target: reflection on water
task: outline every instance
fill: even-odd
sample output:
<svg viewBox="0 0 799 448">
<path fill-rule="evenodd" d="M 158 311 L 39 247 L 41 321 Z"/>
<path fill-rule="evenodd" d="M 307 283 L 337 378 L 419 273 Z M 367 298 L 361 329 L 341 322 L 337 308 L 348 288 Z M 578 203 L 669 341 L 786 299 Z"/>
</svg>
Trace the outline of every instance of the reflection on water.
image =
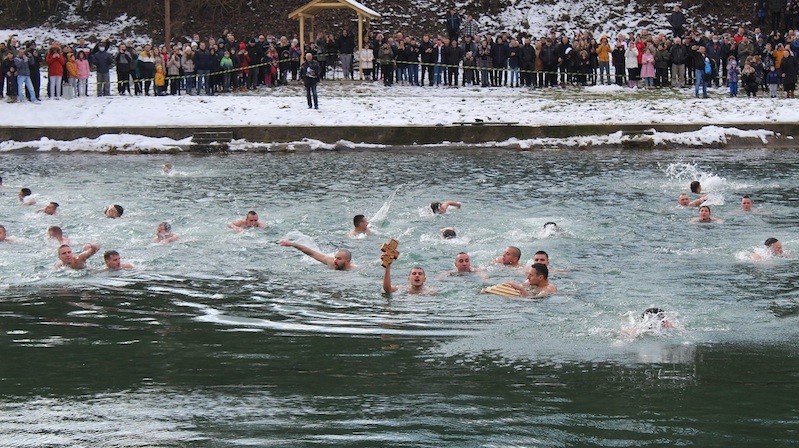
<svg viewBox="0 0 799 448">
<path fill-rule="evenodd" d="M 797 241 L 795 233 L 799 154 L 787 151 L 594 152 L 420 151 L 284 154 L 209 157 L 50 155 L 5 156 L 4 187 L 0 192 L 0 220 L 17 242 L 0 246 L 0 446 L 236 446 L 240 445 L 469 446 L 713 445 L 786 445 L 796 440 L 797 412 L 789 398 L 797 390 Z M 527 266 L 538 249 L 548 251 L 559 293 L 540 301 L 477 294 L 485 285 L 524 279 L 524 272 L 490 264 L 509 245 L 519 246 Z M 75 247 L 91 241 L 117 251 L 138 269 L 124 272 L 52 271 L 57 246 L 44 237 L 50 225 L 60 225 Z M 438 294 L 429 296 L 381 293 L 380 245 L 390 237 L 401 241 L 393 281 L 401 285 L 410 266 L 421 265 Z M 304 235 L 324 253 L 351 249 L 357 269 L 338 273 L 275 242 L 289 234 Z M 677 197 L 695 177 L 714 198 L 713 215 L 726 219 L 724 225 L 688 225 L 697 210 L 676 208 Z M 625 333 L 647 307 L 662 307 L 678 325 L 671 330 Z M 56 217 L 44 216 L 16 204 L 16 191 L 31 186 L 40 203 L 54 200 L 62 204 Z M 485 268 L 487 277 L 434 277 L 451 269 L 456 252 L 468 251 L 474 266 Z M 780 239 L 791 257 L 755 262 L 746 257 L 772 235 Z M 268 230 L 233 233 L 224 225 L 256 209 Z M 355 213 L 368 216 L 377 235 L 357 240 L 346 237 Z M 151 244 L 159 222 L 169 221 L 182 240 L 168 245 Z M 439 217 L 429 213 L 427 203 L 452 198 L 464 206 Z M 123 203 L 126 215 L 117 221 L 101 217 L 104 204 Z M 755 213 L 737 211 L 743 193 L 754 197 Z M 439 228 L 455 226 L 456 240 L 441 240 Z M 162 176 L 161 165 L 171 161 L 180 175 Z M 88 263 L 94 268 L 102 266 L 101 253 Z M 543 227 L 549 221 L 558 222 L 558 233 Z"/>
</svg>

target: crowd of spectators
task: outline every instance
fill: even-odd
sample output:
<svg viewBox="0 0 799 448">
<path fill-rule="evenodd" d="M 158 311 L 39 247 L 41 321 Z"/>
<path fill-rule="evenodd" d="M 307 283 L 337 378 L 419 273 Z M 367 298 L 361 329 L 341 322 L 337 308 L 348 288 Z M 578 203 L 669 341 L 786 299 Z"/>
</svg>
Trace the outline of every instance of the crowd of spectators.
<svg viewBox="0 0 799 448">
<path fill-rule="evenodd" d="M 297 35 L 288 38 L 262 34 L 253 38 L 239 39 L 227 29 L 217 38 L 194 38 L 157 47 L 129 42 L 112 44 L 108 39 L 91 45 L 83 39 L 74 44 L 52 43 L 42 50 L 34 42 L 20 43 L 15 36 L 0 45 L 0 73 L 6 81 L 0 89 L 10 102 L 25 98 L 38 102 L 42 76 L 46 70 L 47 97 L 55 99 L 89 94 L 88 81 L 92 68 L 96 73 L 96 96 L 108 96 L 113 89 L 120 95 L 207 95 L 280 86 L 303 79 L 297 70 L 308 52 L 320 66 L 319 80 L 329 79 L 339 73 L 343 78 L 382 81 L 385 85 L 440 86 L 525 87 L 536 88 L 614 84 L 636 88 L 679 88 L 695 85 L 695 96 L 707 96 L 706 85 L 729 86 L 730 95 L 737 96 L 739 83 L 749 96 L 768 91 L 774 97 L 780 87 L 792 98 L 799 67 L 795 55 L 799 49 L 799 0 L 759 0 L 757 7 L 759 23 L 771 18 L 771 31 L 766 35 L 759 26 L 751 30 L 741 27 L 735 32 L 702 31 L 688 27 L 688 20 L 677 5 L 667 18 L 672 33 L 651 33 L 647 28 L 628 34 L 595 36 L 586 30 L 563 36 L 553 32 L 541 37 L 519 34 L 485 32 L 470 14 L 463 21 L 456 10 L 446 12 L 442 33 L 415 37 L 399 32 L 389 35 L 368 30 L 359 41 L 346 28 L 336 33 L 321 32 L 301 49 Z M 116 81 L 111 83 L 110 70 L 116 70 Z"/>
</svg>

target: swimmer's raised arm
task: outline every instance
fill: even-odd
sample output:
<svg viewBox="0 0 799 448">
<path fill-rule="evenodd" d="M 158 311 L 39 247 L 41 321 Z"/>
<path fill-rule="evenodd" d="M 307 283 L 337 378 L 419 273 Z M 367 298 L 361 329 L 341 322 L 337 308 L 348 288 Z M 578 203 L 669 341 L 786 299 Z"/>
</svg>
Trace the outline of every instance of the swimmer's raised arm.
<svg viewBox="0 0 799 448">
<path fill-rule="evenodd" d="M 332 267 L 333 265 L 334 258 L 323 254 L 310 248 L 295 242 L 286 239 L 278 241 L 281 246 L 292 247 L 296 248 L 303 253 L 320 262 L 327 265 Z"/>
<path fill-rule="evenodd" d="M 704 203 L 708 199 L 708 195 L 703 195 L 703 196 L 690 202 L 689 206 L 693 207 L 697 207 Z"/>
<path fill-rule="evenodd" d="M 96 243 L 88 243 L 83 246 L 83 250 L 80 255 L 76 257 L 79 261 L 84 262 L 90 257 L 94 255 L 98 251 L 100 250 L 101 246 Z"/>
<path fill-rule="evenodd" d="M 444 201 L 441 205 L 439 209 L 439 214 L 444 214 L 450 206 L 458 208 L 462 207 L 460 202 L 452 201 Z"/>
<path fill-rule="evenodd" d="M 382 286 L 383 284 L 383 290 L 387 293 L 391 293 L 397 291 L 399 288 L 391 284 L 391 275 L 390 271 L 391 267 L 391 263 L 389 263 L 385 266 L 383 280 Z M 388 255 L 384 253 L 381 257 L 382 258 Z"/>
</svg>

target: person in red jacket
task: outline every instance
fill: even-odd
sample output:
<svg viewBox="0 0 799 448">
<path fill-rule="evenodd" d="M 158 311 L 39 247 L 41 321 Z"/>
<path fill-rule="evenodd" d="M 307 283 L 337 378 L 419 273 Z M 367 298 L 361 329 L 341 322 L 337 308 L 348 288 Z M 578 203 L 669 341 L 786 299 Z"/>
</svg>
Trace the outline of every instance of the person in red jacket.
<svg viewBox="0 0 799 448">
<path fill-rule="evenodd" d="M 59 99 L 61 96 L 61 85 L 64 73 L 65 62 L 60 45 L 55 44 L 50 47 L 46 56 L 45 61 L 48 67 L 49 89 L 49 97 L 53 99 Z"/>
</svg>

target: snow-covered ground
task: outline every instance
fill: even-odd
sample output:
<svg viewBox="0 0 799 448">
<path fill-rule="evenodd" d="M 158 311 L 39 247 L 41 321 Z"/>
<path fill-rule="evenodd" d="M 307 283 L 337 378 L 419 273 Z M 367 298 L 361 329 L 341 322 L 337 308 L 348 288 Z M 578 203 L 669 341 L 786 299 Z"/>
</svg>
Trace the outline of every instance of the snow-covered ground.
<svg viewBox="0 0 799 448">
<path fill-rule="evenodd" d="M 735 128 L 735 123 L 793 123 L 799 121 L 799 104 L 795 100 L 745 97 L 730 98 L 723 88 L 710 89 L 710 99 L 694 99 L 693 88 L 655 90 L 633 89 L 611 86 L 539 89 L 509 88 L 445 87 L 441 88 L 404 86 L 386 87 L 374 82 L 326 81 L 319 85 L 320 110 L 308 110 L 303 86 L 298 84 L 272 89 L 262 88 L 258 91 L 210 96 L 138 96 L 84 97 L 28 103 L 0 104 L 7 125 L 28 127 L 49 126 L 77 127 L 180 126 L 357 126 L 433 126 L 480 120 L 487 122 L 516 122 L 525 126 L 542 126 L 595 124 L 688 124 L 719 125 L 684 135 L 659 134 L 655 139 L 702 144 L 722 142 L 728 134 L 766 139 L 772 132 L 743 133 Z M 0 151 L 32 147 L 42 149 L 117 149 L 138 150 L 144 148 L 163 149 L 190 143 L 119 135 L 69 143 L 43 139 L 32 142 L 5 142 L 0 144 Z M 615 144 L 622 135 L 614 134 L 587 138 L 597 144 Z M 523 147 L 548 144 L 546 138 L 532 141 L 504 143 Z M 586 137 L 560 140 L 560 144 L 587 145 Z M 239 147 L 247 147 L 249 142 L 238 142 Z"/>
</svg>

